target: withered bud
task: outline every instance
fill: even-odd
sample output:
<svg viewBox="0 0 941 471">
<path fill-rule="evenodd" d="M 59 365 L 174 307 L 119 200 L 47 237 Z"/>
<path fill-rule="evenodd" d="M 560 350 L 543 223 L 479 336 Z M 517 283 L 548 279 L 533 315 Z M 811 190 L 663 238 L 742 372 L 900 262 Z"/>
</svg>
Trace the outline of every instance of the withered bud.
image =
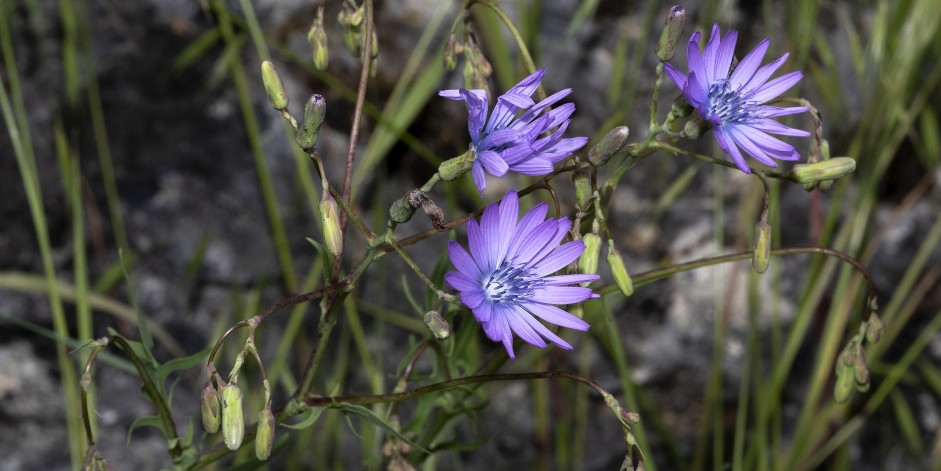
<svg viewBox="0 0 941 471">
<path fill-rule="evenodd" d="M 875 343 L 879 341 L 884 330 L 884 324 L 876 312 L 871 312 L 867 325 L 865 336 L 867 341 L 871 343 Z"/>
<path fill-rule="evenodd" d="M 856 387 L 854 369 L 852 366 L 846 366 L 840 360 L 837 365 L 837 377 L 834 388 L 834 398 L 837 402 L 842 403 L 846 402 L 851 396 Z"/>
<path fill-rule="evenodd" d="M 427 312 L 424 316 L 424 322 L 431 333 L 439 340 L 446 340 L 450 335 L 450 327 L 446 320 L 436 311 L 432 310 Z"/>
<path fill-rule="evenodd" d="M 449 36 L 444 49 L 443 58 L 445 68 L 450 71 L 456 70 L 457 65 L 457 56 L 463 52 L 463 45 L 459 43 L 454 34 Z"/>
</svg>

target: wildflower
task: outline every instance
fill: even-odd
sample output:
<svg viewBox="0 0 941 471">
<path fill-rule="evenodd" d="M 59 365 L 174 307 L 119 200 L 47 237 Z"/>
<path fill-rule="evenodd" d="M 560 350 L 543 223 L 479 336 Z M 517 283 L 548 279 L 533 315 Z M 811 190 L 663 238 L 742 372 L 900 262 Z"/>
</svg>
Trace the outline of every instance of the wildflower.
<svg viewBox="0 0 941 471">
<path fill-rule="evenodd" d="M 448 247 L 450 259 L 458 271 L 446 273 L 445 279 L 449 285 L 460 292 L 461 301 L 473 311 L 475 317 L 491 340 L 501 341 L 513 359 L 513 334 L 542 349 L 546 346 L 545 339 L 564 349 L 572 349 L 570 345 L 543 325 L 536 317 L 555 325 L 582 331 L 588 330 L 589 325 L 577 317 L 552 305 L 571 304 L 597 297 L 589 288 L 570 285 L 598 280 L 599 276 L 591 274 L 550 275 L 579 258 L 585 248 L 583 241 L 574 241 L 559 245 L 572 224 L 567 218 L 545 219 L 548 206 L 544 203 L 537 205 L 518 221 L 518 195 L 511 189 L 499 204 L 495 203 L 486 208 L 479 223 L 471 218 L 467 224 L 470 254 L 457 242 L 451 241 Z"/>
<path fill-rule="evenodd" d="M 571 88 L 560 91 L 535 104 L 531 97 L 545 74 L 545 69 L 541 69 L 530 75 L 499 97 L 488 119 L 488 99 L 485 90 L 473 89 L 441 90 L 438 95 L 449 99 L 465 101 L 468 108 L 468 128 L 472 141 L 469 148 L 475 156 L 471 171 L 476 185 L 481 193 L 486 187 L 486 173 L 502 178 L 508 171 L 534 176 L 550 174 L 553 169 L 553 164 L 564 159 L 587 143 L 588 137 L 562 138 L 575 108 L 574 103 L 566 103 L 544 114 L 542 112 L 571 93 Z M 543 137 L 539 136 L 551 130 L 550 134 Z"/>
<path fill-rule="evenodd" d="M 771 42 L 767 38 L 745 56 L 729 74 L 738 32 L 731 31 L 722 38 L 718 24 L 713 26 L 710 40 L 701 53 L 699 46 L 700 33 L 694 33 L 689 40 L 687 55 L 689 75 L 684 74 L 669 64 L 665 64 L 665 70 L 703 120 L 710 123 L 720 146 L 744 173 L 751 172 L 738 147 L 768 167 L 778 167 L 774 159 L 790 161 L 799 160 L 801 155 L 792 146 L 768 134 L 807 137 L 810 133 L 782 125 L 770 118 L 809 111 L 806 107 L 782 108 L 763 104 L 782 94 L 802 79 L 802 73 L 798 71 L 789 73 L 770 81 L 770 76 L 787 60 L 787 53 L 772 63 L 759 67 Z"/>
</svg>

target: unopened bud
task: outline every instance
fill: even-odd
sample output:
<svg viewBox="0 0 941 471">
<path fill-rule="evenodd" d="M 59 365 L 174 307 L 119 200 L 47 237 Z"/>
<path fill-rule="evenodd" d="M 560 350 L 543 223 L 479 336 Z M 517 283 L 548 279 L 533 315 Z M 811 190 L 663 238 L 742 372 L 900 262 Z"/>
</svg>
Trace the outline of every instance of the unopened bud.
<svg viewBox="0 0 941 471">
<path fill-rule="evenodd" d="M 597 273 L 598 262 L 600 253 L 601 243 L 600 237 L 596 234 L 592 233 L 584 234 L 583 240 L 585 248 L 579 259 L 578 264 L 579 272 L 583 274 L 593 274 Z"/>
<path fill-rule="evenodd" d="M 320 128 L 324 120 L 326 108 L 326 103 L 324 97 L 318 94 L 313 94 L 307 102 L 305 106 L 303 123 L 298 129 L 296 135 L 296 142 L 303 150 L 308 151 L 315 149 L 317 143 Z"/>
<path fill-rule="evenodd" d="M 361 57 L 361 48 L 363 33 L 363 21 L 365 17 L 365 12 L 364 5 L 357 6 L 348 2 L 343 2 L 341 10 L 338 16 L 338 21 L 343 28 L 343 36 L 344 44 L 349 52 L 356 57 Z"/>
<path fill-rule="evenodd" d="M 875 343 L 879 341 L 884 330 L 884 324 L 876 312 L 872 312 L 867 323 L 867 326 L 865 336 L 867 341 L 871 343 Z"/>
<path fill-rule="evenodd" d="M 683 32 L 685 25 L 685 9 L 681 6 L 674 6 L 669 11 L 665 22 L 665 26 L 662 32 L 656 51 L 657 57 L 663 62 L 669 61 L 673 58 L 678 41 L 680 36 Z"/>
<path fill-rule="evenodd" d="M 870 374 L 864 352 L 862 348 L 857 347 L 856 352 L 856 357 L 854 365 L 854 377 L 857 387 L 866 387 L 870 382 Z"/>
<path fill-rule="evenodd" d="M 632 295 L 634 290 L 632 279 L 629 275 L 621 255 L 614 245 L 613 240 L 608 239 L 608 248 L 607 261 L 616 284 L 623 295 L 628 297 Z"/>
<path fill-rule="evenodd" d="M 416 207 L 410 204 L 409 198 L 406 196 L 394 201 L 390 208 L 390 219 L 395 223 L 400 224 L 409 221 L 416 211 Z"/>
<path fill-rule="evenodd" d="M 244 435 L 244 420 L 242 402 L 242 394 L 236 383 L 230 383 L 223 387 L 221 395 L 222 401 L 222 428 L 225 445 L 231 450 L 235 450 L 239 448 L 242 442 Z"/>
<path fill-rule="evenodd" d="M 832 159 L 810 164 L 801 164 L 795 165 L 791 172 L 792 178 L 799 183 L 811 183 L 829 180 L 834 180 L 851 174 L 856 169 L 856 163 L 854 159 L 847 157 L 837 157 Z"/>
<path fill-rule="evenodd" d="M 444 181 L 451 181 L 455 180 L 467 172 L 471 170 L 476 155 L 471 149 L 469 151 L 457 157 L 447 160 L 440 164 L 438 171 L 440 178 Z"/>
<path fill-rule="evenodd" d="M 710 128 L 709 123 L 703 120 L 700 116 L 696 115 L 685 124 L 683 133 L 687 138 L 694 139 L 698 139 L 704 135 Z"/>
<path fill-rule="evenodd" d="M 694 108 L 685 98 L 683 95 L 678 95 L 673 101 L 671 105 L 671 109 L 670 114 L 677 118 L 682 118 L 688 116 L 693 112 Z"/>
<path fill-rule="evenodd" d="M 275 428 L 275 419 L 270 407 L 265 407 L 258 415 L 257 430 L 255 438 L 255 452 L 257 459 L 264 461 L 268 459 L 271 453 L 273 444 Z"/>
<path fill-rule="evenodd" d="M 572 178 L 575 189 L 576 201 L 578 208 L 583 209 L 591 200 L 593 192 L 591 185 L 591 177 L 590 172 L 586 169 L 577 169 L 572 172 Z"/>
<path fill-rule="evenodd" d="M 443 59 L 446 70 L 452 71 L 456 69 L 457 65 L 457 55 L 463 51 L 463 47 L 457 40 L 454 34 L 450 35 L 445 47 L 443 55 Z"/>
<path fill-rule="evenodd" d="M 837 368 L 837 377 L 834 388 L 834 398 L 837 402 L 842 403 L 846 402 L 851 396 L 856 387 L 855 380 L 854 368 L 850 366 L 846 366 L 841 363 L 838 363 Z"/>
<path fill-rule="evenodd" d="M 337 212 L 337 204 L 332 195 L 326 193 L 320 205 L 320 209 L 322 222 L 322 227 L 325 243 L 332 256 L 337 257 L 341 255 L 343 250 L 343 237 Z"/>
<path fill-rule="evenodd" d="M 201 403 L 202 421 L 206 432 L 212 434 L 218 431 L 220 424 L 221 410 L 219 393 L 209 380 L 203 389 L 201 395 Z"/>
<path fill-rule="evenodd" d="M 825 138 L 820 143 L 818 151 L 820 155 L 821 160 L 826 161 L 831 160 L 830 151 L 830 147 L 829 143 Z M 825 180 L 817 183 L 817 187 L 822 191 L 828 191 L 832 186 L 835 180 Z"/>
<path fill-rule="evenodd" d="M 428 312 L 424 316 L 424 320 L 425 324 L 437 340 L 446 340 L 450 335 L 450 329 L 446 320 L 436 311 L 433 310 Z"/>
<path fill-rule="evenodd" d="M 588 159 L 591 165 L 598 166 L 606 164 L 614 154 L 621 150 L 626 143 L 629 136 L 629 128 L 626 126 L 618 126 L 609 131 L 602 139 L 589 150 Z"/>
<path fill-rule="evenodd" d="M 326 30 L 324 26 L 324 6 L 322 3 L 318 8 L 317 14 L 308 32 L 307 39 L 312 48 L 314 66 L 319 70 L 326 70 L 329 59 Z"/>
<path fill-rule="evenodd" d="M 755 245 L 753 253 L 752 262 L 753 268 L 756 273 L 762 274 L 767 270 L 770 261 L 771 239 L 771 227 L 763 219 L 755 225 Z"/>
<path fill-rule="evenodd" d="M 640 416 L 637 412 L 621 408 L 619 412 L 620 412 L 620 416 L 626 424 L 632 425 L 640 422 Z"/>
<path fill-rule="evenodd" d="M 288 105 L 288 99 L 283 87 L 282 82 L 278 73 L 274 66 L 271 62 L 266 60 L 261 65 L 263 83 L 270 102 L 274 109 L 281 111 L 287 110 Z"/>
</svg>

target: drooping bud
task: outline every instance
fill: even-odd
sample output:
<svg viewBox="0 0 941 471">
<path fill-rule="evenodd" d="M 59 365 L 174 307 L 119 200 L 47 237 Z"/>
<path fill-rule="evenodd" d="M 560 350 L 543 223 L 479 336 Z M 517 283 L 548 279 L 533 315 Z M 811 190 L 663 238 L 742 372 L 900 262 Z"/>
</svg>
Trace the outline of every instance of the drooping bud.
<svg viewBox="0 0 941 471">
<path fill-rule="evenodd" d="M 459 42 L 457 40 L 454 34 L 452 34 L 446 43 L 443 55 L 443 59 L 446 70 L 452 71 L 456 69 L 457 65 L 457 55 L 463 53 L 463 45 Z"/>
<path fill-rule="evenodd" d="M 316 148 L 320 128 L 324 120 L 326 108 L 326 103 L 324 97 L 318 94 L 313 94 L 307 102 L 305 106 L 303 123 L 298 129 L 296 135 L 296 142 L 302 149 L 308 152 Z"/>
<path fill-rule="evenodd" d="M 856 163 L 854 159 L 847 157 L 836 157 L 832 159 L 810 164 L 801 164 L 795 165 L 791 172 L 792 179 L 799 183 L 811 183 L 837 179 L 851 174 L 856 169 Z"/>
<path fill-rule="evenodd" d="M 337 204 L 333 197 L 327 192 L 321 202 L 320 207 L 322 226 L 325 244 L 330 252 L 335 257 L 341 256 L 343 249 L 343 237 L 337 212 Z"/>
<path fill-rule="evenodd" d="M 343 28 L 343 36 L 344 44 L 349 52 L 356 57 L 360 57 L 363 33 L 363 21 L 365 17 L 365 10 L 364 5 L 357 6 L 349 2 L 342 2 L 342 7 L 338 17 L 338 21 Z"/>
<path fill-rule="evenodd" d="M 209 380 L 201 392 L 201 403 L 202 421 L 206 432 L 212 434 L 218 431 L 220 424 L 221 410 L 219 393 Z"/>
<path fill-rule="evenodd" d="M 857 346 L 855 350 L 854 377 L 857 388 L 868 388 L 870 381 L 870 373 L 863 349 Z"/>
<path fill-rule="evenodd" d="M 324 6 L 322 2 L 317 11 L 317 14 L 307 34 L 307 39 L 312 48 L 314 66 L 319 70 L 326 70 L 329 61 L 329 57 L 326 30 L 324 26 Z"/>
<path fill-rule="evenodd" d="M 588 233 L 583 236 L 583 241 L 585 245 L 585 249 L 579 259 L 578 264 L 579 272 L 583 274 L 593 274 L 597 273 L 598 262 L 600 253 L 601 243 L 600 237 L 594 233 Z"/>
<path fill-rule="evenodd" d="M 628 297 L 632 295 L 634 290 L 632 279 L 629 275 L 621 255 L 614 245 L 614 241 L 609 239 L 608 242 L 608 248 L 607 261 L 616 284 L 623 295 Z"/>
<path fill-rule="evenodd" d="M 771 239 L 771 227 L 763 219 L 755 225 L 755 245 L 753 253 L 752 262 L 753 268 L 756 273 L 762 274 L 767 270 L 770 261 Z"/>
<path fill-rule="evenodd" d="M 698 139 L 704 135 L 710 128 L 710 124 L 697 115 L 687 121 L 682 132 L 687 138 L 694 139 Z"/>
<path fill-rule="evenodd" d="M 867 322 L 867 326 L 865 336 L 866 340 L 871 343 L 875 343 L 879 341 L 884 330 L 884 324 L 876 312 L 872 312 Z"/>
<path fill-rule="evenodd" d="M 675 6 L 670 9 L 667 15 L 664 27 L 656 50 L 656 54 L 660 61 L 665 62 L 672 59 L 680 36 L 683 32 L 685 25 L 685 9 L 681 6 Z"/>
<path fill-rule="evenodd" d="M 846 402 L 851 396 L 855 388 L 856 390 L 854 368 L 851 366 L 846 366 L 839 360 L 836 371 L 837 377 L 834 388 L 834 398 L 837 402 L 842 403 Z"/>
<path fill-rule="evenodd" d="M 626 126 L 618 126 L 609 131 L 600 141 L 589 150 L 588 159 L 591 165 L 596 166 L 605 165 L 612 156 L 623 148 L 626 143 L 629 136 L 629 128 Z"/>
<path fill-rule="evenodd" d="M 404 223 L 409 221 L 415 213 L 417 208 L 410 204 L 408 196 L 406 196 L 394 201 L 390 208 L 390 219 L 394 222 L 398 224 Z"/>
<path fill-rule="evenodd" d="M 450 328 L 446 320 L 436 311 L 432 310 L 427 312 L 424 316 L 424 321 L 427 327 L 435 337 L 437 340 L 446 340 L 450 335 Z"/>
<path fill-rule="evenodd" d="M 438 171 L 440 178 L 444 181 L 452 181 L 471 170 L 476 156 L 473 150 L 469 150 L 469 151 L 457 157 L 447 160 L 440 164 Z"/>
<path fill-rule="evenodd" d="M 262 63 L 261 67 L 263 83 L 270 102 L 275 110 L 286 111 L 288 107 L 288 99 L 283 87 L 282 82 L 278 73 L 274 66 L 271 62 L 266 60 Z"/>
<path fill-rule="evenodd" d="M 257 459 L 264 461 L 268 459 L 271 453 L 273 444 L 275 428 L 275 418 L 269 406 L 265 407 L 258 415 L 257 430 L 255 438 L 255 452 Z"/>
<path fill-rule="evenodd" d="M 242 399 L 242 394 L 237 384 L 230 383 L 222 388 L 221 399 L 222 397 L 222 428 L 225 445 L 231 450 L 235 450 L 239 448 L 242 442 L 244 435 L 244 421 Z"/>
<path fill-rule="evenodd" d="M 466 89 L 479 89 L 488 90 L 488 80 L 492 73 L 492 67 L 477 43 L 476 38 L 473 34 L 468 34 L 465 46 L 465 64 L 463 72 Z"/>
<path fill-rule="evenodd" d="M 577 207 L 583 209 L 591 200 L 593 192 L 591 185 L 591 177 L 590 173 L 587 169 L 581 168 L 572 172 L 572 179 L 574 183 Z"/>
</svg>

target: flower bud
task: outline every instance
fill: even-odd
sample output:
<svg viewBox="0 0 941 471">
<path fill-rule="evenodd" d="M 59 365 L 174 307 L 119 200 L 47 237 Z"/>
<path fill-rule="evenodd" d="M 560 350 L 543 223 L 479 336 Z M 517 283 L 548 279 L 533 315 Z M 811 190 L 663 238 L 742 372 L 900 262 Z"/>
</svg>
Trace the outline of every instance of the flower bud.
<svg viewBox="0 0 941 471">
<path fill-rule="evenodd" d="M 876 312 L 872 312 L 867 323 L 867 326 L 865 336 L 866 340 L 871 343 L 875 343 L 879 341 L 884 330 L 884 324 Z"/>
<path fill-rule="evenodd" d="M 273 444 L 275 428 L 275 419 L 270 407 L 265 407 L 258 415 L 257 430 L 255 438 L 255 453 L 258 460 L 264 461 L 268 459 L 271 453 Z"/>
<path fill-rule="evenodd" d="M 710 124 L 697 115 L 685 123 L 683 134 L 690 139 L 698 139 L 710 129 Z"/>
<path fill-rule="evenodd" d="M 242 404 L 242 394 L 236 383 L 230 383 L 223 387 L 221 395 L 222 401 L 222 428 L 225 445 L 231 450 L 235 450 L 239 448 L 244 436 L 244 420 Z"/>
<path fill-rule="evenodd" d="M 278 73 L 274 66 L 271 62 L 266 60 L 261 64 L 262 77 L 266 92 L 270 102 L 274 109 L 281 111 L 287 110 L 288 105 L 288 99 L 284 90 L 282 82 Z"/>
<path fill-rule="evenodd" d="M 315 149 L 317 143 L 319 131 L 324 119 L 326 106 L 324 97 L 318 94 L 313 94 L 307 102 L 305 106 L 303 124 L 297 129 L 296 138 L 296 142 L 303 150 L 308 151 Z"/>
<path fill-rule="evenodd" d="M 341 10 L 338 16 L 338 21 L 343 28 L 343 36 L 344 44 L 349 52 L 356 57 L 361 57 L 361 50 L 363 31 L 363 21 L 365 17 L 365 12 L 364 5 L 357 6 L 349 2 L 343 2 Z"/>
<path fill-rule="evenodd" d="M 854 377 L 857 387 L 867 387 L 870 382 L 870 374 L 864 352 L 862 348 L 857 347 L 855 352 L 854 373 Z"/>
<path fill-rule="evenodd" d="M 583 236 L 583 240 L 585 248 L 579 259 L 578 264 L 579 272 L 583 274 L 593 274 L 597 273 L 598 263 L 601 245 L 601 239 L 596 233 L 588 233 Z"/>
<path fill-rule="evenodd" d="M 605 165 L 612 156 L 623 148 L 627 141 L 629 134 L 629 128 L 626 126 L 619 126 L 612 129 L 596 144 L 589 150 L 588 159 L 591 165 L 596 166 Z"/>
<path fill-rule="evenodd" d="M 843 365 L 841 361 L 837 366 L 837 379 L 834 388 L 834 398 L 837 402 L 842 403 L 846 402 L 851 396 L 856 387 L 855 382 L 854 367 Z"/>
<path fill-rule="evenodd" d="M 436 311 L 433 310 L 428 312 L 424 316 L 424 321 L 427 327 L 435 337 L 437 340 L 446 340 L 450 335 L 450 329 L 446 320 Z"/>
<path fill-rule="evenodd" d="M 614 246 L 613 240 L 608 239 L 608 248 L 607 261 L 616 284 L 623 295 L 628 297 L 633 294 L 634 289 L 632 280 L 627 271 L 620 253 Z"/>
<path fill-rule="evenodd" d="M 856 164 L 854 159 L 847 157 L 837 157 L 832 159 L 810 164 L 801 164 L 795 165 L 791 172 L 792 179 L 799 183 L 812 183 L 829 180 L 834 180 L 850 174 L 855 170 Z"/>
<path fill-rule="evenodd" d="M 620 412 L 620 416 L 625 423 L 632 425 L 640 422 L 640 416 L 637 412 L 621 408 L 619 412 Z"/>
<path fill-rule="evenodd" d="M 688 116 L 692 113 L 694 109 L 692 105 L 687 101 L 683 95 L 678 95 L 673 101 L 671 105 L 671 109 L 670 114 L 675 118 L 682 118 Z"/>
<path fill-rule="evenodd" d="M 457 65 L 457 55 L 463 53 L 463 47 L 457 40 L 454 34 L 449 36 L 449 37 L 444 50 L 443 59 L 446 70 L 452 71 L 456 69 Z"/>
<path fill-rule="evenodd" d="M 767 270 L 770 261 L 771 239 L 771 227 L 763 219 L 755 225 L 755 247 L 753 252 L 752 265 L 756 273 L 762 274 Z"/>
<path fill-rule="evenodd" d="M 343 237 L 337 212 L 337 205 L 332 195 L 326 193 L 320 205 L 323 232 L 325 244 L 330 252 L 335 257 L 341 256 L 343 249 Z"/>
<path fill-rule="evenodd" d="M 656 51 L 657 57 L 663 62 L 669 61 L 673 58 L 678 40 L 684 29 L 685 25 L 685 9 L 681 6 L 674 6 L 669 11 L 665 22 L 665 26 L 662 32 Z"/>
<path fill-rule="evenodd" d="M 587 169 L 577 169 L 571 173 L 575 189 L 576 201 L 579 209 L 584 208 L 587 203 L 591 200 L 593 192 L 591 185 L 591 175 Z"/>
<path fill-rule="evenodd" d="M 325 70 L 328 64 L 329 58 L 327 43 L 327 35 L 324 26 L 324 6 L 322 3 L 318 9 L 317 14 L 307 34 L 307 39 L 312 48 L 313 54 L 313 62 L 315 67 L 319 70 Z"/>
<path fill-rule="evenodd" d="M 394 222 L 398 224 L 404 223 L 409 221 L 415 213 L 417 208 L 409 203 L 409 198 L 406 196 L 394 201 L 390 208 L 390 219 Z"/>
<path fill-rule="evenodd" d="M 220 400 L 218 391 L 212 386 L 211 381 L 207 381 L 206 385 L 202 391 L 201 396 L 201 403 L 202 421 L 206 432 L 212 434 L 218 431 L 220 424 Z"/>
<path fill-rule="evenodd" d="M 465 173 L 471 170 L 474 161 L 476 157 L 475 153 L 471 149 L 463 155 L 445 161 L 438 167 L 438 174 L 443 181 L 451 181 L 455 180 Z"/>
</svg>

